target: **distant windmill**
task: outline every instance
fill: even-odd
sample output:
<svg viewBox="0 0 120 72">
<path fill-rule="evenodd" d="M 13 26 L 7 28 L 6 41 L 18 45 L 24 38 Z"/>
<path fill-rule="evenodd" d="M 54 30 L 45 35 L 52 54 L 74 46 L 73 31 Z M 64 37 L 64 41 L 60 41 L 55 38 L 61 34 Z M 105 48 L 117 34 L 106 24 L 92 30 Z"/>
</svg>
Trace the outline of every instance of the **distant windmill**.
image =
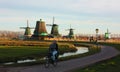
<svg viewBox="0 0 120 72">
<path fill-rule="evenodd" d="M 20 29 L 25 29 L 25 33 L 24 34 L 25 38 L 30 38 L 31 36 L 31 29 L 34 29 L 34 27 L 29 27 L 29 24 L 27 19 L 27 27 L 20 27 Z"/>
<path fill-rule="evenodd" d="M 70 31 L 69 32 L 68 37 L 71 38 L 69 39 L 74 38 L 74 34 L 73 30 L 75 30 L 71 28 L 71 23 L 70 25 L 70 29 L 66 29 Z"/>
<path fill-rule="evenodd" d="M 105 34 L 105 39 L 109 39 L 110 37 L 110 33 L 108 29 L 107 28 L 107 32 Z"/>
<path fill-rule="evenodd" d="M 58 29 L 58 25 L 54 23 L 55 19 L 53 16 L 53 20 L 52 24 L 45 24 L 48 26 L 52 26 L 51 33 L 52 38 L 53 37 L 57 37 L 60 36 Z"/>
</svg>

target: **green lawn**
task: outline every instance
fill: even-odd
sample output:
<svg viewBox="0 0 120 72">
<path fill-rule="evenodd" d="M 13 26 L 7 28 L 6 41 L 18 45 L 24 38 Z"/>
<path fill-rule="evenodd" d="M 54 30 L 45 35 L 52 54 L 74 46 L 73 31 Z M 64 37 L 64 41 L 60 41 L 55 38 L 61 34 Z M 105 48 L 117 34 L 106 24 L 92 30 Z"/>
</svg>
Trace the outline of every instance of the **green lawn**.
<svg viewBox="0 0 120 72">
<path fill-rule="evenodd" d="M 45 56 L 48 54 L 48 47 L 33 46 L 0 46 L 0 63 L 8 62 L 12 61 L 16 62 L 14 61 L 26 59 L 31 59 L 35 58 L 35 59 L 44 57 Z M 69 46 L 65 45 L 59 45 L 60 54 L 61 53 L 62 53 L 70 51 L 74 51 L 77 49 L 73 48 L 69 48 Z"/>
<path fill-rule="evenodd" d="M 8 61 L 14 61 L 22 59 L 32 58 L 43 57 L 47 52 L 47 48 L 41 48 L 37 46 L 32 46 L 34 47 L 30 46 L 0 46 L 0 60 L 1 64 L 3 62 L 8 62 L 6 61 L 10 62 Z"/>
<path fill-rule="evenodd" d="M 108 60 L 102 61 L 95 64 L 82 69 L 77 69 L 71 72 L 120 72 L 120 55 L 117 56 Z M 120 50 L 120 44 L 116 43 L 99 43 L 99 44 L 111 46 L 115 47 L 116 49 Z"/>
<path fill-rule="evenodd" d="M 18 60 L 31 59 L 35 58 L 33 59 L 38 59 L 43 57 L 46 56 L 47 52 L 48 54 L 48 50 L 49 44 L 52 42 L 42 42 L 22 41 L 18 42 L 20 41 L 6 41 L 4 42 L 0 42 L 0 63 L 9 62 L 14 61 L 12 62 L 16 62 Z M 89 52 L 83 54 L 72 56 L 67 57 L 63 58 L 60 58 L 60 61 L 65 60 L 67 60 L 75 58 L 87 56 L 95 53 L 100 51 L 100 49 L 98 48 L 95 47 L 97 46 L 90 44 L 91 45 L 84 43 L 77 43 L 81 46 L 85 46 L 89 47 Z M 58 45 L 59 45 L 59 49 L 61 54 L 65 52 L 76 51 L 76 50 L 73 44 L 75 42 L 68 42 L 70 43 L 66 42 L 59 42 Z M 37 61 L 37 62 L 25 64 L 26 65 L 30 65 L 39 64 L 43 61 Z"/>
</svg>

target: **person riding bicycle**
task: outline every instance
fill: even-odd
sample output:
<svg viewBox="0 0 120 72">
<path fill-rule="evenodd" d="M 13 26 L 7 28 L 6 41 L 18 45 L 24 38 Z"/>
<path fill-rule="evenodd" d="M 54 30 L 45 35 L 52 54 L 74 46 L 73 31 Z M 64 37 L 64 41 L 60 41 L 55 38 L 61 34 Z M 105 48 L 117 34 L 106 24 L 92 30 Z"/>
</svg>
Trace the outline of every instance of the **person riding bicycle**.
<svg viewBox="0 0 120 72">
<path fill-rule="evenodd" d="M 51 45 L 50 43 L 49 50 L 49 52 L 53 59 L 53 60 L 58 59 L 58 52 L 59 54 L 58 50 L 58 46 L 57 41 L 53 41 Z"/>
</svg>

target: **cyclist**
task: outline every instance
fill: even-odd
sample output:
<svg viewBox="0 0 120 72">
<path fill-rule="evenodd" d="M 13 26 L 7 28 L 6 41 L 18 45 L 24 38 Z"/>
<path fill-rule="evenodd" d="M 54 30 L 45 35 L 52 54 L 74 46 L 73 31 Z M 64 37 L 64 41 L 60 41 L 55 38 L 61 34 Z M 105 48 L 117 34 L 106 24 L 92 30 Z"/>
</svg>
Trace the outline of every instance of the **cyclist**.
<svg viewBox="0 0 120 72">
<path fill-rule="evenodd" d="M 52 43 L 51 45 L 50 43 L 49 50 L 50 56 L 54 59 L 52 60 L 58 59 L 58 45 L 56 40 L 55 39 Z"/>
</svg>

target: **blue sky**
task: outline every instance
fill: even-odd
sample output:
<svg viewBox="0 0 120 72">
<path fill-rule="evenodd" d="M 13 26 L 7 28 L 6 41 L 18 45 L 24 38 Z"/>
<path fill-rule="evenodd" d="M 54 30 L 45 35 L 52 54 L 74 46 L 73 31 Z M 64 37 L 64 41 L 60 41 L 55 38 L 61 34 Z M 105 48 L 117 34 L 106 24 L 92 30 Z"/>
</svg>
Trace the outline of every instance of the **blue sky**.
<svg viewBox="0 0 120 72">
<path fill-rule="evenodd" d="M 111 33 L 113 34 L 117 33 L 118 34 L 120 30 L 120 9 L 120 0 L 0 0 L 0 30 L 20 31 L 25 31 L 18 28 L 26 26 L 27 19 L 28 20 L 31 27 L 35 27 L 36 23 L 36 21 L 42 19 L 48 24 L 52 23 L 52 18 L 54 15 L 55 19 L 55 24 L 56 22 L 59 26 L 60 34 L 64 34 L 64 35 L 68 33 L 69 32 L 65 30 L 69 28 L 70 28 L 70 24 L 73 29 L 75 29 L 74 32 L 76 34 L 93 34 L 95 33 L 95 29 L 98 28 L 100 33 L 102 34 L 106 32 L 107 28 L 108 28 Z M 50 32 L 51 27 L 47 27 L 48 33 Z"/>
</svg>

